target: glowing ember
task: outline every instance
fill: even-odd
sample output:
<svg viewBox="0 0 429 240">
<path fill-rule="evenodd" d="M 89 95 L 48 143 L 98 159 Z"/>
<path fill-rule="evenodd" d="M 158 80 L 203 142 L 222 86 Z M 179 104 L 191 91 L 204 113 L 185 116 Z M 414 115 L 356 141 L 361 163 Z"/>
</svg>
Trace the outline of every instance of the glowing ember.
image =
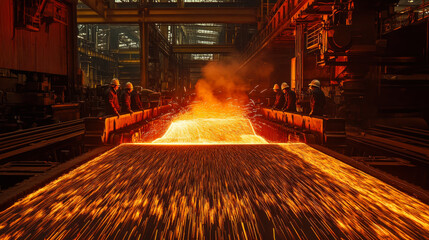
<svg viewBox="0 0 429 240">
<path fill-rule="evenodd" d="M 170 145 L 148 144 L 124 144 L 81 166 L 28 196 L 0 214 L 0 239 L 225 239 L 426 239 L 429 234 L 429 206 L 360 171 L 355 169 L 304 144 L 222 145 Z"/>
</svg>

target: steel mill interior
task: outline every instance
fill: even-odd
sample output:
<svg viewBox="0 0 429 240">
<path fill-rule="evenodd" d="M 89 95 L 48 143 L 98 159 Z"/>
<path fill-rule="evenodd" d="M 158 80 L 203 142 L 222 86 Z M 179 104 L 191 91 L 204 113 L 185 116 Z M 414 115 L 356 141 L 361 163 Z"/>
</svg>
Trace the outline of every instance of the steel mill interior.
<svg viewBox="0 0 429 240">
<path fill-rule="evenodd" d="M 0 0 L 0 239 L 241 239 L 429 239 L 429 0 Z"/>
</svg>

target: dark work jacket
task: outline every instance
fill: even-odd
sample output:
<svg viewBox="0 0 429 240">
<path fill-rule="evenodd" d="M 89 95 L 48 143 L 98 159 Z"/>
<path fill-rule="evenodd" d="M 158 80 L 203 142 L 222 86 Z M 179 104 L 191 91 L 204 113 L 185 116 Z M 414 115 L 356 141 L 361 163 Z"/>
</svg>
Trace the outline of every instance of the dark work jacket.
<svg viewBox="0 0 429 240">
<path fill-rule="evenodd" d="M 127 90 L 123 93 L 122 98 L 122 108 L 124 113 L 132 113 L 133 111 L 131 109 L 131 92 L 130 94 Z"/>
<path fill-rule="evenodd" d="M 133 92 L 131 95 L 131 106 L 132 110 L 136 111 L 140 111 L 144 109 L 143 106 L 142 102 L 141 101 L 140 94 L 136 92 Z"/>
<path fill-rule="evenodd" d="M 105 98 L 105 105 L 106 115 L 114 115 L 119 114 L 120 110 L 120 107 L 118 99 L 117 92 L 111 87 L 107 90 Z"/>
<path fill-rule="evenodd" d="M 275 101 L 272 107 L 274 109 L 281 110 L 285 103 L 285 98 L 283 93 L 279 91 L 280 92 L 277 92 L 275 97 Z"/>
<path fill-rule="evenodd" d="M 324 108 L 326 100 L 325 101 L 325 96 L 323 92 L 320 88 L 313 88 L 315 89 L 311 90 L 310 99 L 311 115 L 317 115 L 322 116 L 324 112 Z"/>
<path fill-rule="evenodd" d="M 285 95 L 284 93 L 285 99 L 285 103 L 283 109 L 283 111 L 292 112 L 296 112 L 296 95 L 294 91 L 293 91 L 289 88 L 287 88 L 286 91 Z"/>
</svg>

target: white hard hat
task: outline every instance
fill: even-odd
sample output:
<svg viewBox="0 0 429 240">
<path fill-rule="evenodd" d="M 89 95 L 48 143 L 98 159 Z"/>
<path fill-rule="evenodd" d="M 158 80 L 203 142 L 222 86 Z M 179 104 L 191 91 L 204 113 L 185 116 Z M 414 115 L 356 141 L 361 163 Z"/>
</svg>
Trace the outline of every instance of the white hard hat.
<svg viewBox="0 0 429 240">
<path fill-rule="evenodd" d="M 281 85 L 281 88 L 282 90 L 286 88 L 289 88 L 289 85 L 285 82 L 284 81 Z"/>
<path fill-rule="evenodd" d="M 274 89 L 280 89 L 279 85 L 278 84 L 274 84 L 273 90 Z"/>
<path fill-rule="evenodd" d="M 126 88 L 127 89 L 131 89 L 132 91 L 133 87 L 133 86 L 131 82 L 127 82 L 126 85 L 125 89 Z"/>
<path fill-rule="evenodd" d="M 120 84 L 118 79 L 116 78 L 114 78 L 112 79 L 110 84 L 113 85 L 119 86 Z"/>
<path fill-rule="evenodd" d="M 309 85 L 310 86 L 312 86 L 320 88 L 320 81 L 316 79 L 314 79 L 314 81 L 313 79 Z"/>
</svg>

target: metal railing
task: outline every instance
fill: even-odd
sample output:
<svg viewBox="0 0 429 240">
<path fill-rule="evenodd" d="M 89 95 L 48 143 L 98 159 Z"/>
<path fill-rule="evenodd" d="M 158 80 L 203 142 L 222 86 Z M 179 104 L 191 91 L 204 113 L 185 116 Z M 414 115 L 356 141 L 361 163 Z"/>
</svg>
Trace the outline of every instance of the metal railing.
<svg viewBox="0 0 429 240">
<path fill-rule="evenodd" d="M 426 3 L 419 6 L 412 8 L 407 9 L 402 11 L 383 21 L 382 30 L 382 34 L 386 34 L 393 31 L 397 30 L 403 27 L 408 26 L 429 17 L 429 3 Z"/>
<path fill-rule="evenodd" d="M 320 40 L 320 32 L 322 31 L 322 27 L 323 27 L 322 23 L 319 23 L 307 28 L 306 47 L 306 49 L 310 52 L 312 52 L 318 49 L 319 49 Z"/>
<path fill-rule="evenodd" d="M 250 59 L 253 56 L 263 47 L 267 44 L 269 40 L 278 35 L 286 26 L 292 22 L 294 17 L 299 13 L 302 8 L 313 1 L 307 0 L 298 1 L 296 0 L 280 0 L 275 4 L 274 11 L 272 11 L 272 16 L 265 26 L 256 34 L 252 38 L 250 42 L 247 46 L 242 55 L 243 65 L 247 63 Z"/>
<path fill-rule="evenodd" d="M 0 134 L 0 163 L 5 159 L 24 153 L 43 148 L 55 143 L 68 140 L 84 134 L 84 124 L 82 119 L 78 119 L 61 123 L 39 127 L 23 130 Z"/>
<path fill-rule="evenodd" d="M 78 38 L 78 52 L 82 54 L 86 55 L 90 57 L 93 57 L 101 59 L 112 62 L 116 62 L 117 61 L 115 57 L 110 52 L 106 54 L 102 52 L 95 48 L 95 44 L 94 43 L 90 43 L 89 41 L 84 39 Z"/>
<path fill-rule="evenodd" d="M 165 2 L 155 1 L 146 1 L 140 0 L 142 1 L 128 2 L 123 2 L 125 3 L 119 2 L 111 5 L 112 8 L 137 8 L 141 7 L 158 8 L 175 8 L 179 7 L 200 8 L 223 7 L 255 7 L 259 5 L 259 1 L 244 0 L 226 1 L 206 1 L 194 2 L 182 1 L 180 4 L 176 1 Z"/>
</svg>

